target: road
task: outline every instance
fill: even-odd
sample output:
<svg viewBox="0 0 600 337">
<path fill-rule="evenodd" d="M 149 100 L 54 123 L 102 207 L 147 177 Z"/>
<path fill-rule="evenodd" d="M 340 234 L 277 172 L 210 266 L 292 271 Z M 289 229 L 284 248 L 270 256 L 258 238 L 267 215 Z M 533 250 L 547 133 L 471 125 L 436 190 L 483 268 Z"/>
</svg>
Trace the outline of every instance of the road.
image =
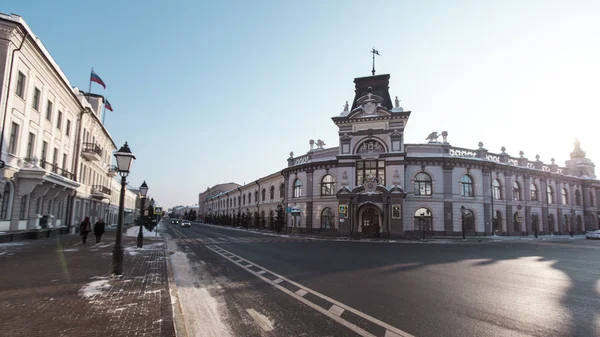
<svg viewBox="0 0 600 337">
<path fill-rule="evenodd" d="M 544 242 L 400 243 L 362 243 L 321 241 L 299 238 L 273 237 L 194 223 L 191 228 L 169 227 L 168 232 L 182 248 L 189 252 L 191 258 L 202 260 L 221 286 L 228 310 L 229 322 L 237 336 L 461 336 L 600 336 L 600 241 L 584 241 L 561 243 Z M 249 308 L 266 316 L 271 324 L 261 329 Z"/>
</svg>

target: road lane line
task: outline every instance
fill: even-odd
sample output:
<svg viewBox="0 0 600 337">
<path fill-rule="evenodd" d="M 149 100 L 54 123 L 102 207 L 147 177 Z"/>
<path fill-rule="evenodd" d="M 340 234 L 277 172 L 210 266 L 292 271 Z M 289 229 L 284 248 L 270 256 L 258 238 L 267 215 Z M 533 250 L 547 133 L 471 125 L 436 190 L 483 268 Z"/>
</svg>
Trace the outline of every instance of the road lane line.
<svg viewBox="0 0 600 337">
<path fill-rule="evenodd" d="M 414 336 L 380 320 L 346 305 L 316 291 L 304 286 L 257 264 L 252 263 L 257 267 L 297 287 L 313 294 L 329 302 L 338 306 L 343 309 L 353 313 L 364 319 L 382 327 L 391 333 L 393 333 L 400 337 L 414 337 Z M 281 289 L 281 286 L 249 269 L 244 267 L 240 264 L 235 262 L 233 258 L 241 259 L 242 257 L 223 249 L 234 257 L 230 258 L 226 257 L 212 249 L 218 254 L 235 263 L 239 266 L 254 274 L 264 280 Z M 323 310 L 317 310 L 323 313 L 323 311 L 330 317 L 336 317 L 345 322 L 353 326 L 355 325 L 334 315 L 328 311 L 298 295 L 296 293 L 292 293 L 285 288 L 284 287 L 286 293 L 291 293 L 294 298 L 301 298 L 303 303 L 306 301 L 311 304 L 311 307 L 315 306 Z M 359 329 L 368 334 L 362 336 L 371 336 L 371 334 L 357 327 Z M 347 326 L 344 322 L 340 324 Z M 246 260 L 248 262 L 252 261 Z"/>
<path fill-rule="evenodd" d="M 244 266 L 248 268 L 254 266 L 252 264 L 248 264 Z"/>
<path fill-rule="evenodd" d="M 282 282 L 283 282 L 283 280 L 279 278 L 276 279 L 272 282 L 274 282 L 278 284 Z"/>
<path fill-rule="evenodd" d="M 342 308 L 334 304 L 330 307 L 329 312 L 330 312 L 338 316 L 341 316 L 345 310 Z"/>
<path fill-rule="evenodd" d="M 300 295 L 298 296 L 303 296 L 307 294 L 308 292 L 303 289 L 298 289 L 300 290 L 296 291 L 296 294 Z"/>
<path fill-rule="evenodd" d="M 256 273 L 261 275 L 265 273 L 267 273 L 263 270 L 261 270 Z"/>
<path fill-rule="evenodd" d="M 278 284 L 250 269 L 246 268 L 232 259 L 227 257 L 213 249 L 212 250 L 216 253 L 220 255 L 242 268 L 285 293 L 305 304 L 311 308 L 327 316 L 333 320 L 355 332 L 360 335 L 366 337 L 377 337 L 354 324 L 347 321 L 323 308 L 311 302 L 305 298 L 300 296 L 293 292 Z"/>
</svg>

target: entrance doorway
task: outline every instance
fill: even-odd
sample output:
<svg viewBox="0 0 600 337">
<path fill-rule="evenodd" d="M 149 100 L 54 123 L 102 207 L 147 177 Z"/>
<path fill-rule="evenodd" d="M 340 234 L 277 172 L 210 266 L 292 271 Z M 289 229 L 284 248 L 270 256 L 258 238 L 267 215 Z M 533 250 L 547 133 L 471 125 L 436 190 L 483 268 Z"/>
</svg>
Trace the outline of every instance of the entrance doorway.
<svg viewBox="0 0 600 337">
<path fill-rule="evenodd" d="M 363 211 L 361 219 L 361 233 L 368 234 L 380 232 L 381 229 L 380 224 L 380 214 L 378 209 L 374 207 L 368 207 Z"/>
</svg>

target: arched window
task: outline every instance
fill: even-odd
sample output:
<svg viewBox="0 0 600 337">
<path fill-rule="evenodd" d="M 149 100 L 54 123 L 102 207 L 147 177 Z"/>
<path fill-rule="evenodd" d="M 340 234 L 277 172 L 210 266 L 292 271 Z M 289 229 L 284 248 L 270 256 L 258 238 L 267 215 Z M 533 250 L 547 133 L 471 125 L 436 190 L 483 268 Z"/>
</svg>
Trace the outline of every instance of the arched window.
<svg viewBox="0 0 600 337">
<path fill-rule="evenodd" d="M 332 229 L 334 226 L 334 221 L 335 215 L 331 208 L 324 208 L 322 212 L 321 213 L 321 228 L 324 229 Z"/>
<path fill-rule="evenodd" d="M 562 191 L 562 204 L 568 204 L 568 193 L 566 188 L 563 188 Z"/>
<path fill-rule="evenodd" d="M 539 195 L 537 187 L 534 183 L 531 183 L 530 188 L 530 193 L 531 201 L 539 201 Z"/>
<path fill-rule="evenodd" d="M 244 193 L 243 198 L 243 203 L 245 206 L 246 202 L 246 196 Z"/>
<path fill-rule="evenodd" d="M 520 182 L 515 181 L 514 183 L 513 181 L 513 200 L 516 201 L 520 201 L 521 199 L 521 187 L 519 183 Z"/>
<path fill-rule="evenodd" d="M 258 203 L 259 201 L 259 193 L 257 189 L 254 194 L 254 199 L 255 203 Z"/>
<path fill-rule="evenodd" d="M 321 182 L 321 195 L 324 196 L 331 196 L 335 195 L 336 191 L 335 186 L 335 181 L 332 175 L 327 175 L 325 176 L 324 176 Z"/>
<path fill-rule="evenodd" d="M 279 193 L 279 198 L 283 199 L 285 194 L 284 195 L 285 189 L 284 183 L 282 183 L 280 184 Z"/>
<path fill-rule="evenodd" d="M 4 190 L 2 196 L 0 214 L 0 219 L 5 220 L 7 220 L 9 215 L 8 211 L 9 209 L 10 189 L 10 184 L 7 182 L 5 182 Z"/>
<path fill-rule="evenodd" d="M 423 172 L 419 172 L 415 177 L 414 182 L 414 191 L 415 195 L 423 195 L 428 196 L 432 195 L 432 180 L 431 176 L 427 173 Z"/>
<path fill-rule="evenodd" d="M 581 206 L 581 192 L 579 190 L 575 190 L 575 203 L 577 206 Z"/>
<path fill-rule="evenodd" d="M 241 206 L 241 196 L 238 196 L 238 202 L 237 200 L 238 206 Z"/>
<path fill-rule="evenodd" d="M 471 197 L 475 196 L 474 195 L 473 190 L 473 182 L 472 178 L 468 175 L 464 174 L 461 180 L 461 187 L 462 185 L 461 194 L 462 196 Z"/>
<path fill-rule="evenodd" d="M 274 198 L 275 188 L 276 187 L 272 186 L 270 188 L 270 200 L 273 200 Z"/>
<path fill-rule="evenodd" d="M 501 184 L 499 180 L 500 179 L 494 179 L 493 184 L 493 198 L 496 200 L 500 200 L 502 199 L 502 195 Z"/>
<path fill-rule="evenodd" d="M 294 182 L 293 196 L 294 198 L 298 198 L 302 196 L 302 184 L 300 180 L 301 179 L 296 179 Z"/>
<path fill-rule="evenodd" d="M 248 194 L 248 198 L 247 198 L 248 200 L 248 204 L 251 204 L 252 202 L 252 196 L 250 192 Z"/>
<path fill-rule="evenodd" d="M 266 196 L 266 191 L 264 187 L 261 192 L 261 199 L 264 203 Z"/>
<path fill-rule="evenodd" d="M 433 229 L 432 224 L 433 226 L 433 217 L 431 212 L 428 208 L 422 207 L 415 211 L 414 216 L 414 229 L 421 231 L 432 231 Z"/>
<path fill-rule="evenodd" d="M 552 204 L 553 202 L 554 204 L 554 195 L 552 187 L 548 185 L 547 188 L 547 193 L 548 203 Z"/>
</svg>

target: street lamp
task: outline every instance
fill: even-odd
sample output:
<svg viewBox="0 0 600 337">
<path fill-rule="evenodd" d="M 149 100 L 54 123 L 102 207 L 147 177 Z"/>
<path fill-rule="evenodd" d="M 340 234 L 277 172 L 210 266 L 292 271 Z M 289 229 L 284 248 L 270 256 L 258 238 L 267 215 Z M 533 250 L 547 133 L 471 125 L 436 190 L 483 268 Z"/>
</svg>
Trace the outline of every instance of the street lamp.
<svg viewBox="0 0 600 337">
<path fill-rule="evenodd" d="M 464 240 L 466 238 L 465 233 L 465 218 L 466 208 L 463 206 L 462 205 L 460 209 L 461 213 L 461 218 L 462 232 L 462 236 Z"/>
<path fill-rule="evenodd" d="M 121 177 L 121 186 L 119 204 L 118 222 L 117 224 L 116 243 L 113 252 L 113 274 L 120 277 L 123 273 L 123 257 L 122 234 L 125 190 L 127 181 L 126 178 L 130 172 L 131 167 L 133 162 L 136 158 L 132 153 L 126 141 L 125 143 L 114 155 L 117 162 L 117 169 Z"/>
<path fill-rule="evenodd" d="M 143 221 L 145 202 L 146 196 L 149 188 L 148 187 L 145 181 L 144 181 L 140 187 L 139 190 L 140 191 L 141 203 L 140 207 L 139 230 L 137 242 L 137 247 L 142 249 L 143 245 Z"/>
</svg>

